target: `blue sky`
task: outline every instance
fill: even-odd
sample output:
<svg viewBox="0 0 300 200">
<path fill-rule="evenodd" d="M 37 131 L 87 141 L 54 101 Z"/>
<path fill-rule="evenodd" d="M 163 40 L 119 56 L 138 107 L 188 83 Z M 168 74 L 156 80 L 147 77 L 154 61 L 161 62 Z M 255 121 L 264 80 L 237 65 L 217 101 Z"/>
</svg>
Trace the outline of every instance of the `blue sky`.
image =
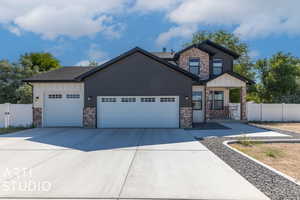
<svg viewBox="0 0 300 200">
<path fill-rule="evenodd" d="M 7 59 L 11 61 L 17 61 L 19 55 L 28 52 L 51 52 L 65 65 L 69 66 L 73 65 L 84 64 L 91 60 L 102 62 L 106 61 L 134 47 L 138 46 L 150 51 L 159 51 L 164 47 L 170 49 L 179 50 L 185 42 L 190 41 L 193 33 L 200 30 L 212 30 L 225 29 L 239 36 L 250 45 L 251 55 L 255 59 L 269 56 L 278 51 L 290 52 L 294 55 L 300 57 L 300 15 L 297 8 L 300 6 L 300 2 L 296 0 L 272 0 L 274 7 L 267 2 L 259 0 L 229 0 L 225 1 L 215 0 L 108 0 L 72 0 L 72 6 L 68 0 L 53 0 L 49 1 L 39 0 L 0 0 L 0 42 L 1 46 L 0 59 Z"/>
</svg>

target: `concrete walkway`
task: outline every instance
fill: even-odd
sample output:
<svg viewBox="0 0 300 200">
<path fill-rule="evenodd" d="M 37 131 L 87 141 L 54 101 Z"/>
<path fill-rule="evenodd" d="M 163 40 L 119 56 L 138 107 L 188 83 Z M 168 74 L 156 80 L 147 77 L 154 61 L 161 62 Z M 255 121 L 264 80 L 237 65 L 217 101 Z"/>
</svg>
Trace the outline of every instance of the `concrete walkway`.
<svg viewBox="0 0 300 200">
<path fill-rule="evenodd" d="M 221 124 L 222 125 L 230 129 L 223 129 L 203 130 L 189 130 L 190 135 L 191 134 L 195 137 L 214 137 L 212 136 L 221 137 L 245 137 L 243 136 L 250 137 L 291 137 L 288 135 L 283 134 L 275 131 L 271 131 L 241 123 L 235 122 L 224 122 L 219 124 Z"/>
<path fill-rule="evenodd" d="M 88 129 L 72 129 L 55 128 L 51 129 L 35 129 L 7 135 L 0 136 L 0 198 L 70 198 L 132 199 L 220 199 L 259 200 L 268 198 L 201 144 L 193 139 L 192 135 L 187 131 L 176 129 L 114 129 L 110 130 Z"/>
</svg>

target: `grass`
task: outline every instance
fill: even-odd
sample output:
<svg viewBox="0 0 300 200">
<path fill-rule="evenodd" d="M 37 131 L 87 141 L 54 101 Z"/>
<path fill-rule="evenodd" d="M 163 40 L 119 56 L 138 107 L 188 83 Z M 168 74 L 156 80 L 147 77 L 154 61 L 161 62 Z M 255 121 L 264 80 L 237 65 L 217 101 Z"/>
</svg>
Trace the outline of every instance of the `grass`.
<svg viewBox="0 0 300 200">
<path fill-rule="evenodd" d="M 9 127 L 7 128 L 0 128 L 0 134 L 4 134 L 16 132 L 18 131 L 28 129 L 33 127 Z"/>
<path fill-rule="evenodd" d="M 232 147 L 237 149 L 242 152 L 280 171 L 300 181 L 300 143 L 253 143 L 249 146 L 247 142 L 246 143 L 242 142 L 243 143 L 237 142 L 239 143 L 231 144 Z"/>
<path fill-rule="evenodd" d="M 268 123 L 253 123 L 254 125 L 264 128 L 272 128 L 279 129 L 285 131 L 289 131 L 293 132 L 298 133 L 300 134 L 300 123 L 293 122 L 285 123 L 270 122 Z"/>
</svg>

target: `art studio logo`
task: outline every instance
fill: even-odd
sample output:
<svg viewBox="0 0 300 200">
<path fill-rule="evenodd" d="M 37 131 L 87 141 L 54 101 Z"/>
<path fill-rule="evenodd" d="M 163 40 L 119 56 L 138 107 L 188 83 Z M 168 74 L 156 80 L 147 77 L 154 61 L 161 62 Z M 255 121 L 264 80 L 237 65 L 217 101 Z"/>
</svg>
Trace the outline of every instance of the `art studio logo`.
<svg viewBox="0 0 300 200">
<path fill-rule="evenodd" d="M 48 192 L 51 190 L 52 184 L 48 181 L 44 181 L 34 180 L 34 177 L 32 169 L 24 168 L 8 168 L 3 172 L 2 177 L 4 181 L 0 184 L 1 191 L 7 191 L 5 192 L 13 191 L 34 192 Z"/>
</svg>

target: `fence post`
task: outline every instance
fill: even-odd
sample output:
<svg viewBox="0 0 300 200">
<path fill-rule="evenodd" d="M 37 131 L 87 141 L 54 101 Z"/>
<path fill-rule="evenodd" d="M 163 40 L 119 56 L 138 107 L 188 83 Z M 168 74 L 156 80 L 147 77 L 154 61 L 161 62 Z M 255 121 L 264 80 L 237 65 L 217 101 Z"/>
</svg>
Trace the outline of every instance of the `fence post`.
<svg viewBox="0 0 300 200">
<path fill-rule="evenodd" d="M 264 104 L 260 103 L 260 121 L 262 121 L 262 109 L 263 105 Z"/>
<path fill-rule="evenodd" d="M 284 105 L 286 104 L 282 103 L 282 122 L 286 121 L 284 119 Z"/>
<path fill-rule="evenodd" d="M 5 103 L 5 107 L 4 118 L 4 128 L 8 128 L 10 125 L 10 103 Z"/>
</svg>

